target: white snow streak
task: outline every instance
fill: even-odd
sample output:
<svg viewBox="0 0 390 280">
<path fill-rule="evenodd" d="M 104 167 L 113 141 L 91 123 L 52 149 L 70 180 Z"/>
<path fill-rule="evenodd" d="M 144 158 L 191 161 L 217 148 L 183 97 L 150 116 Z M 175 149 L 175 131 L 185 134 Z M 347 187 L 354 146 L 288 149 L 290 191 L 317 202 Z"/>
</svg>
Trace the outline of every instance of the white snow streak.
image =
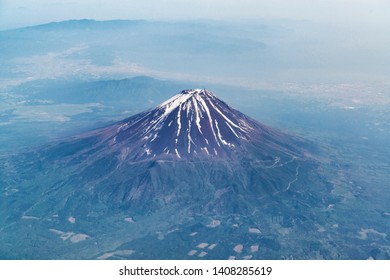
<svg viewBox="0 0 390 280">
<path fill-rule="evenodd" d="M 222 113 L 212 102 L 209 102 L 216 111 L 228 122 L 233 126 L 237 128 L 239 128 L 239 129 L 244 131 L 242 127 L 241 129 L 241 127 L 237 125 Z"/>
<path fill-rule="evenodd" d="M 178 125 L 177 136 L 179 136 L 181 128 L 181 118 L 180 120 L 181 114 L 181 109 L 182 103 L 181 105 L 180 103 L 179 108 L 177 116 L 177 123 Z"/>
<path fill-rule="evenodd" d="M 210 112 L 207 106 L 202 98 L 197 96 L 197 99 L 200 103 L 201 101 L 202 106 L 205 108 L 207 116 L 208 116 L 209 121 L 211 129 L 213 133 L 213 135 L 218 145 L 220 146 L 219 141 L 218 143 L 217 137 L 215 133 Z M 211 102 L 210 103 L 211 105 Z"/>
<path fill-rule="evenodd" d="M 219 121 L 215 120 L 216 128 L 217 128 L 218 136 L 221 141 L 224 145 L 228 145 L 228 143 L 223 139 L 219 129 L 218 122 Z"/>
<path fill-rule="evenodd" d="M 149 142 L 153 142 L 157 137 L 157 133 L 155 134 L 154 135 L 151 141 Z"/>
<path fill-rule="evenodd" d="M 198 105 L 196 101 L 195 102 L 194 98 L 192 98 L 192 101 L 194 105 L 195 109 L 195 113 L 196 119 L 195 121 L 197 126 L 200 133 L 203 134 L 201 130 L 200 119 L 200 117 Z"/>
<path fill-rule="evenodd" d="M 191 120 L 189 122 L 189 126 L 187 131 L 188 133 L 188 149 L 187 147 L 188 154 L 190 154 L 191 146 L 191 142 L 194 143 L 190 134 L 191 132 L 191 124 L 193 119 L 191 115 Z"/>
<path fill-rule="evenodd" d="M 189 112 L 192 107 L 191 103 L 187 103 L 187 107 L 186 105 L 187 109 L 187 118 L 189 114 Z"/>
<path fill-rule="evenodd" d="M 200 149 L 203 150 L 209 155 L 209 151 L 208 151 L 207 147 L 204 147 Z"/>
<path fill-rule="evenodd" d="M 238 139 L 239 137 L 234 130 L 229 124 L 230 123 L 225 122 L 227 125 L 231 130 Z"/>
<path fill-rule="evenodd" d="M 176 154 L 178 158 L 182 158 L 181 157 L 177 149 L 175 149 Z"/>
</svg>

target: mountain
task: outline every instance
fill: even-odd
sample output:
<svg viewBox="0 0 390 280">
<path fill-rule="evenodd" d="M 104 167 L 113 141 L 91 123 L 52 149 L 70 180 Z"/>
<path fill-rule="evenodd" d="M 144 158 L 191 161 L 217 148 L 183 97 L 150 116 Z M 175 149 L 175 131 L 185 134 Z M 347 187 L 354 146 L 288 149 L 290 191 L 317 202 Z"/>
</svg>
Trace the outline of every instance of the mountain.
<svg viewBox="0 0 390 280">
<path fill-rule="evenodd" d="M 224 199 L 217 201 L 210 211 L 236 211 L 235 208 L 248 207 L 246 197 L 235 199 L 235 195 L 242 192 L 244 196 L 256 197 L 287 189 L 289 182 L 296 177 L 296 169 L 304 159 L 303 141 L 266 126 L 250 118 L 230 107 L 207 90 L 195 89 L 183 91 L 156 107 L 114 124 L 76 136 L 44 149 L 41 156 L 66 168 L 77 168 L 77 172 L 66 179 L 67 184 L 78 189 L 80 184 L 92 186 L 92 194 L 113 207 L 121 207 L 144 213 L 158 209 L 167 203 L 188 203 L 182 197 L 192 198 L 194 188 L 199 192 L 199 200 L 209 203 L 203 194 L 210 193 L 236 185 L 237 189 L 231 192 L 228 196 L 234 202 L 226 204 Z M 277 167 L 282 167 L 284 174 L 278 174 Z M 260 174 L 256 173 L 257 168 L 266 169 Z"/>
<path fill-rule="evenodd" d="M 3 202 L 1 208 L 0 232 L 6 244 L 13 244 L 17 235 L 17 244 L 24 244 L 15 258 L 94 258 L 113 248 L 128 245 L 139 247 L 137 258 L 186 258 L 177 252 L 166 252 L 165 244 L 159 253 L 146 252 L 151 233 L 171 231 L 172 227 L 187 231 L 202 221 L 207 221 L 206 228 L 220 227 L 221 219 L 227 219 L 230 229 L 233 217 L 257 219 L 257 215 L 269 215 L 270 211 L 284 212 L 288 207 L 283 201 L 296 204 L 288 211 L 290 216 L 301 207 L 298 201 L 305 205 L 321 204 L 327 201 L 322 195 L 323 189 L 313 195 L 319 189 L 311 184 L 319 163 L 313 159 L 313 146 L 300 138 L 286 134 L 256 121 L 234 109 L 205 89 L 192 89 L 183 91 L 154 108 L 108 126 L 71 137 L 11 158 L 4 159 L 1 170 L 1 183 L 4 187 Z M 29 245 L 36 238 L 44 243 L 43 248 L 51 248 L 55 243 L 51 239 L 54 232 L 64 241 L 69 239 L 82 242 L 84 253 L 79 248 L 65 249 L 61 246 L 50 252 Z M 0 249 L 8 254 L 15 253 L 14 246 L 4 246 Z M 124 221 L 137 224 L 130 230 L 125 225 L 119 226 Z M 34 223 L 33 231 L 25 231 L 26 222 Z M 284 225 L 290 226 L 294 223 L 287 218 Z M 213 258 L 228 258 L 223 253 Z"/>
<path fill-rule="evenodd" d="M 185 159 L 189 160 L 193 159 L 216 160 L 252 158 L 273 160 L 279 154 L 286 156 L 298 156 L 299 150 L 295 148 L 287 136 L 250 118 L 229 106 L 207 90 L 195 89 L 193 90 L 185 90 L 153 109 L 144 112 L 104 128 L 93 131 L 75 138 L 75 141 L 84 140 L 97 142 L 88 149 L 101 149 L 122 155 L 121 160 L 131 162 L 148 159 L 171 159 L 176 160 Z M 83 149 L 83 153 L 88 151 Z"/>
</svg>

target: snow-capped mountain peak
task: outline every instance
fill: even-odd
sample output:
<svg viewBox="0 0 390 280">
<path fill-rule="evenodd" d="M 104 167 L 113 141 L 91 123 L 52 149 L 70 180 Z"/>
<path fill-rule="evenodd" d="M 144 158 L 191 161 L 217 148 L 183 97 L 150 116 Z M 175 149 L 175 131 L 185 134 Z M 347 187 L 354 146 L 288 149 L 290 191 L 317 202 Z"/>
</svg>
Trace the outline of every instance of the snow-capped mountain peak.
<svg viewBox="0 0 390 280">
<path fill-rule="evenodd" d="M 153 109 L 135 116 L 122 122 L 117 129 L 117 136 L 112 140 L 116 143 L 123 143 L 136 138 L 141 139 L 143 152 L 138 152 L 138 156 L 143 157 L 155 156 L 163 154 L 169 155 L 170 154 L 178 158 L 198 156 L 203 155 L 217 157 L 225 155 L 240 146 L 242 141 L 249 141 L 251 131 L 255 129 L 255 125 L 252 120 L 247 117 L 243 114 L 231 108 L 227 104 L 220 100 L 212 93 L 204 89 L 190 89 L 185 90 L 169 99 Z"/>
<path fill-rule="evenodd" d="M 195 99 L 199 100 L 203 97 L 215 97 L 213 94 L 205 90 L 199 89 L 192 89 L 190 90 L 184 90 L 180 93 L 176 95 L 159 105 L 158 108 L 165 109 L 164 116 L 168 115 L 170 113 L 179 106 L 187 101 L 192 98 L 197 98 Z"/>
</svg>

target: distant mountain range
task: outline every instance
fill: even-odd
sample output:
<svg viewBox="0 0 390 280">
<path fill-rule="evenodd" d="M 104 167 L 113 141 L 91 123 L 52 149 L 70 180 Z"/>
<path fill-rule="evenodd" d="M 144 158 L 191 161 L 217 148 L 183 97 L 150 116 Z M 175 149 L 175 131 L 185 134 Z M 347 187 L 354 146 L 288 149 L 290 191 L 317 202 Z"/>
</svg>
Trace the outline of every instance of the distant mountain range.
<svg viewBox="0 0 390 280">
<path fill-rule="evenodd" d="M 205 80 L 220 81 L 221 74 L 225 72 L 229 75 L 235 75 L 238 65 L 238 61 L 247 61 L 246 65 L 255 63 L 266 48 L 266 44 L 260 39 L 251 35 L 261 36 L 267 32 L 267 28 L 261 24 L 253 26 L 254 31 L 244 32 L 228 23 L 202 22 L 159 22 L 136 20 L 121 20 L 105 21 L 83 20 L 72 20 L 10 30 L 0 31 L 0 58 L 4 66 L 0 71 L 3 78 L 18 78 L 23 77 L 27 79 L 80 78 L 85 80 L 108 79 L 122 79 L 131 76 L 147 75 L 167 79 L 174 79 L 183 81 L 194 80 Z M 257 55 L 249 60 L 249 53 Z M 216 67 L 217 63 L 226 67 Z"/>
</svg>

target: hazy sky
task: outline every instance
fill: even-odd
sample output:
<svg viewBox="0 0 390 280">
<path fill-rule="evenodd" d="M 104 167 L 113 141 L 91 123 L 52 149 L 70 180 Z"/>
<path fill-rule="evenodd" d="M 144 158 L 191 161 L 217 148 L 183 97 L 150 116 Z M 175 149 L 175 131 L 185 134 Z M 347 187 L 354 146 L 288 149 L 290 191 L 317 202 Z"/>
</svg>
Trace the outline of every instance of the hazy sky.
<svg viewBox="0 0 390 280">
<path fill-rule="evenodd" d="M 252 20 L 277 18 L 310 20 L 335 24 L 352 25 L 368 24 L 379 25 L 390 25 L 390 0 L 141 0 L 81 0 L 75 1 L 51 0 L 0 0 L 0 29 L 6 29 L 55 21 L 86 18 L 102 20 L 113 19 L 143 19 L 166 20 L 201 19 L 230 19 L 239 20 L 248 19 Z"/>
</svg>

